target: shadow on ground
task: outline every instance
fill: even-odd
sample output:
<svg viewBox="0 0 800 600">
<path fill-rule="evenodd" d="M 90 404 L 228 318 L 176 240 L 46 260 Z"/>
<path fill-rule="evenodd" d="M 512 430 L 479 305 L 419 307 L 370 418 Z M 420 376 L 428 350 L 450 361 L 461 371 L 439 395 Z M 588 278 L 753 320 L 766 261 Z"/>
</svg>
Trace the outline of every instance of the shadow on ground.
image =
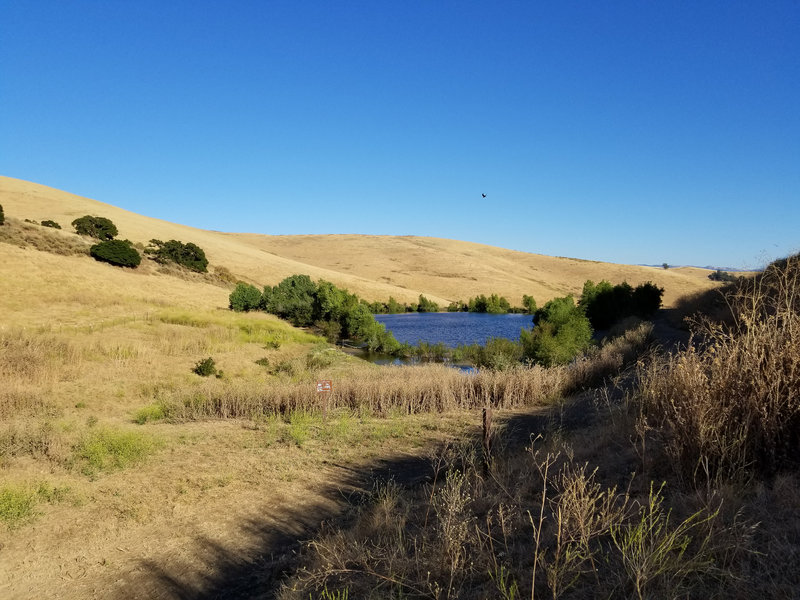
<svg viewBox="0 0 800 600">
<path fill-rule="evenodd" d="M 372 490 L 375 482 L 391 479 L 403 487 L 422 485 L 433 480 L 434 472 L 433 462 L 428 459 L 404 456 L 378 460 L 365 470 L 356 470 L 340 465 L 335 466 L 335 482 L 322 491 L 321 496 L 329 502 L 312 503 L 297 507 L 275 507 L 261 520 L 251 520 L 241 525 L 241 535 L 259 542 L 246 556 L 232 552 L 216 541 L 209 539 L 192 540 L 197 550 L 181 569 L 180 560 L 169 560 L 165 566 L 152 561 L 142 561 L 137 569 L 128 574 L 114 586 L 115 597 L 129 599 L 140 598 L 174 600 L 246 599 L 250 600 L 275 598 L 282 584 L 298 567 L 304 542 L 313 538 L 329 523 L 346 526 L 345 520 L 349 508 L 356 504 Z M 527 446 L 535 436 L 559 429 L 578 429 L 591 423 L 596 412 L 591 393 L 587 392 L 561 406 L 504 416 L 500 413 L 496 418 L 497 430 L 502 432 L 502 439 L 495 440 L 507 449 Z M 480 411 L 476 411 L 476 424 L 480 419 Z"/>
</svg>

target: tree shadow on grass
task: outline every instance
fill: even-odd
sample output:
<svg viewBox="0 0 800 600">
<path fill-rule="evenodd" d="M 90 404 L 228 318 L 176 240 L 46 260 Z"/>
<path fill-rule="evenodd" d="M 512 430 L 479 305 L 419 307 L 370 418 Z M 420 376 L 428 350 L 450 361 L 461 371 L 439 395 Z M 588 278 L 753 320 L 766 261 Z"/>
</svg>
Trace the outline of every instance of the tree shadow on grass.
<svg viewBox="0 0 800 600">
<path fill-rule="evenodd" d="M 434 481 L 434 465 L 432 460 L 422 457 L 397 456 L 378 460 L 360 471 L 343 465 L 335 465 L 335 481 L 321 491 L 318 496 L 327 500 L 292 507 L 280 506 L 270 507 L 263 519 L 250 519 L 240 524 L 240 535 L 247 539 L 255 540 L 255 546 L 247 553 L 229 548 L 218 541 L 205 537 L 193 539 L 190 557 L 181 563 L 181 558 L 170 558 L 164 565 L 152 560 L 142 560 L 137 569 L 127 573 L 114 585 L 115 597 L 129 599 L 199 600 L 268 599 L 275 598 L 282 585 L 297 569 L 301 561 L 304 543 L 316 537 L 330 522 L 336 527 L 346 527 L 349 509 L 365 500 L 374 488 L 375 483 L 391 479 L 401 487 L 413 487 Z M 522 448 L 539 434 L 545 435 L 556 430 L 581 428 L 591 423 L 597 412 L 588 392 L 565 405 L 505 416 L 499 415 L 496 421 L 505 449 Z M 478 435 L 469 442 L 479 444 Z M 476 411 L 476 424 L 480 418 L 480 411 Z"/>
</svg>

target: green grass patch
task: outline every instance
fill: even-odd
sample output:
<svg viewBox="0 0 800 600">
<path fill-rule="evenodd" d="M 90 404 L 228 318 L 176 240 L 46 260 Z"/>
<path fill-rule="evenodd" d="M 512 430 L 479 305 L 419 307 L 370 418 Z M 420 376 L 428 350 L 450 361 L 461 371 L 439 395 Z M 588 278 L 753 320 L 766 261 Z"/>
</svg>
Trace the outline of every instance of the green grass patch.
<svg viewBox="0 0 800 600">
<path fill-rule="evenodd" d="M 39 513 L 36 509 L 36 505 L 41 502 L 53 504 L 65 501 L 70 495 L 70 488 L 66 486 L 58 487 L 42 481 L 35 487 L 9 485 L 0 487 L 0 522 L 4 523 L 8 528 L 13 529 L 33 521 Z"/>
<path fill-rule="evenodd" d="M 33 519 L 36 515 L 35 508 L 37 496 L 34 491 L 19 487 L 13 486 L 0 487 L 0 520 L 10 528 L 14 528 L 26 523 Z"/>
<path fill-rule="evenodd" d="M 165 419 L 167 415 L 166 412 L 166 408 L 161 403 L 156 403 L 141 408 L 134 414 L 134 422 L 141 425 L 153 421 L 157 421 Z"/>
<path fill-rule="evenodd" d="M 315 428 L 318 428 L 319 422 L 319 417 L 305 410 L 299 410 L 291 413 L 289 417 L 289 424 L 287 434 L 290 440 L 300 447 L 312 437 Z"/>
<path fill-rule="evenodd" d="M 155 452 L 161 444 L 156 438 L 139 432 L 121 431 L 108 428 L 99 428 L 88 432 L 75 448 L 75 455 L 81 466 L 81 471 L 88 476 L 93 476 L 102 471 L 113 471 L 143 462 L 147 457 Z"/>
</svg>

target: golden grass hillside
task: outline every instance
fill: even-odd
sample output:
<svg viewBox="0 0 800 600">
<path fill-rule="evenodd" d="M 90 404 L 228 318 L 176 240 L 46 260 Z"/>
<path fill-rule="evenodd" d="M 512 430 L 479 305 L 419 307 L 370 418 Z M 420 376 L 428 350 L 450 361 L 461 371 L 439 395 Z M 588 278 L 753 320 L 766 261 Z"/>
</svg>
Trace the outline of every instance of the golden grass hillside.
<svg viewBox="0 0 800 600">
<path fill-rule="evenodd" d="M 551 298 L 569 293 L 579 294 L 586 279 L 620 282 L 626 280 L 634 286 L 649 280 L 665 288 L 664 304 L 671 307 L 679 297 L 714 287 L 707 270 L 694 268 L 663 269 L 538 255 L 462 241 L 410 236 L 336 235 L 274 236 L 201 230 L 140 215 L 113 206 L 41 185 L 7 177 L 0 177 L 0 200 L 7 217 L 39 221 L 56 220 L 69 232 L 71 220 L 87 214 L 108 217 L 118 226 L 121 237 L 146 244 L 152 238 L 191 241 L 204 249 L 212 266 L 225 266 L 238 277 L 260 284 L 274 285 L 287 276 L 300 273 L 307 274 L 313 279 L 326 279 L 371 301 L 386 301 L 390 295 L 403 302 L 415 302 L 421 293 L 442 305 L 481 294 L 497 293 L 505 296 L 514 304 L 519 304 L 523 294 L 532 295 L 540 305 Z"/>
</svg>

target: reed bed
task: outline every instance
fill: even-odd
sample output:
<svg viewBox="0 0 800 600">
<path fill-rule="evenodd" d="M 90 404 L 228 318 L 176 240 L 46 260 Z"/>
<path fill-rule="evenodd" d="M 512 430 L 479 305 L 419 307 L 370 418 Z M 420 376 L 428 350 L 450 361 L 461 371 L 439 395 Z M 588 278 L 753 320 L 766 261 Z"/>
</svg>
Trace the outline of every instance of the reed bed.
<svg viewBox="0 0 800 600">
<path fill-rule="evenodd" d="M 557 396 L 567 382 L 568 371 L 564 368 L 521 367 L 504 371 L 483 371 L 472 374 L 441 365 L 422 366 L 369 369 L 334 380 L 332 392 L 323 396 L 316 392 L 315 378 L 303 381 L 277 380 L 267 382 L 208 380 L 193 388 L 162 391 L 157 398 L 167 418 L 178 420 L 213 418 L 252 418 L 265 415 L 339 408 L 368 411 L 374 414 L 387 414 L 393 410 L 411 414 L 490 406 L 501 408 L 512 408 L 545 402 Z"/>
</svg>

